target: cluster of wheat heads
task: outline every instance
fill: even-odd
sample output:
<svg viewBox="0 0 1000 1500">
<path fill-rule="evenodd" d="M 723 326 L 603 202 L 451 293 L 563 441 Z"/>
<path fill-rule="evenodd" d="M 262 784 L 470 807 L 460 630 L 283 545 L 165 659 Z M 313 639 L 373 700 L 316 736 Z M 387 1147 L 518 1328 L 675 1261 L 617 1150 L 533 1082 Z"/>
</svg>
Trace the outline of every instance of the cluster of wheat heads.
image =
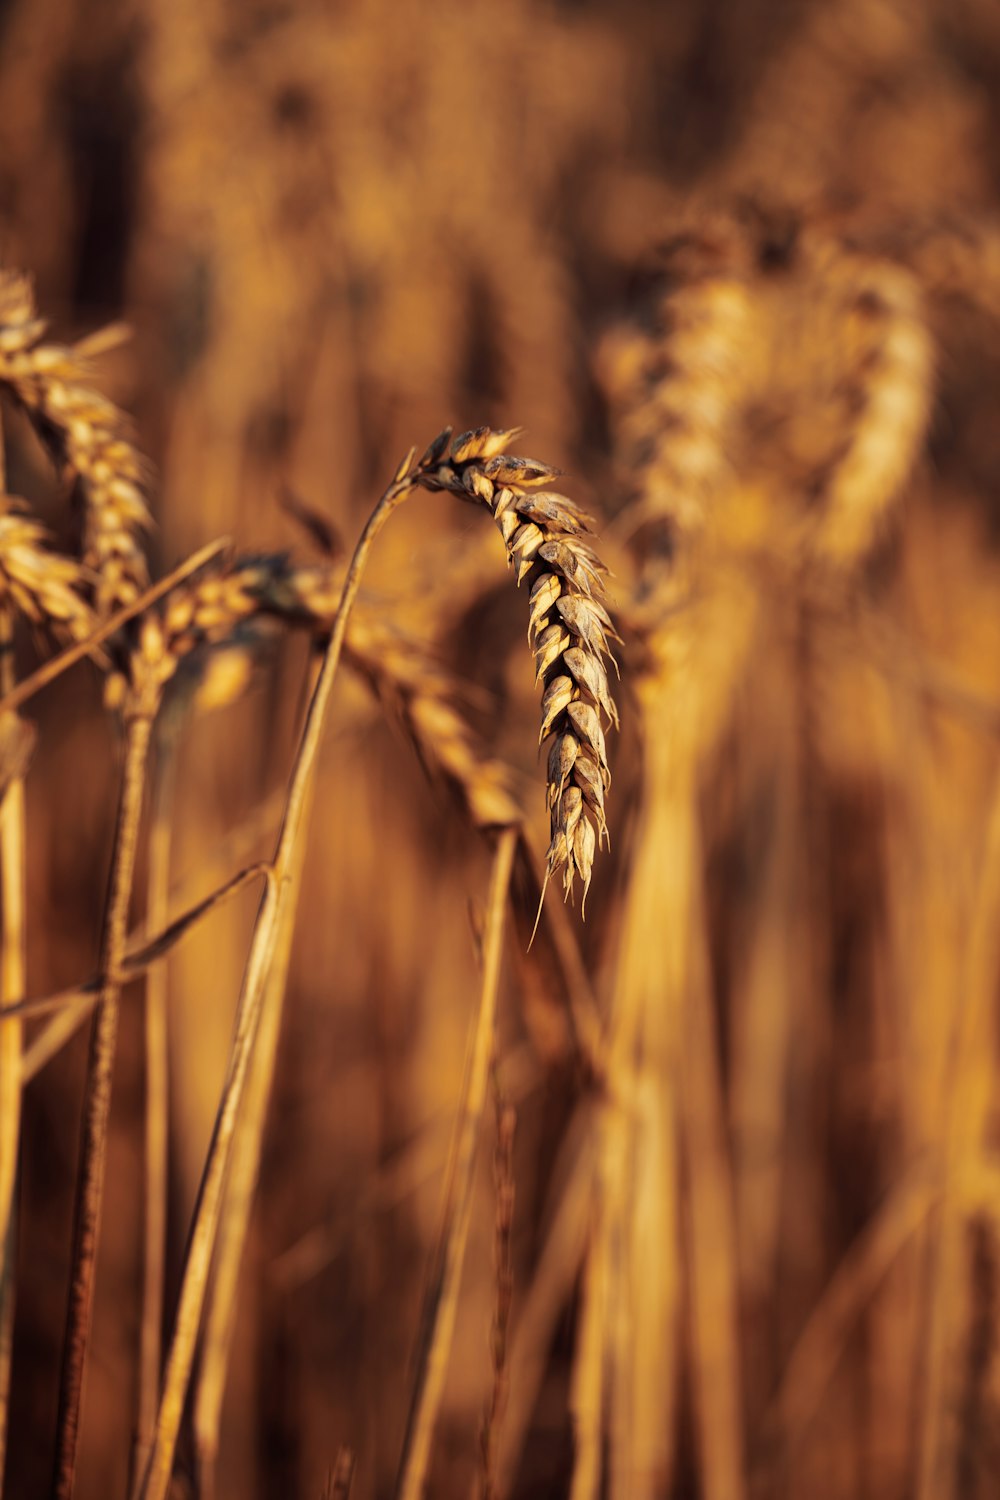
<svg viewBox="0 0 1000 1500">
<path fill-rule="evenodd" d="M 951 1496 L 983 1460 L 978 1422 L 993 1379 L 972 1361 L 993 1313 L 961 1273 L 992 1171 L 985 1074 L 976 1046 L 991 1051 L 997 971 L 995 717 L 918 646 L 928 597 L 956 609 L 913 571 L 912 534 L 938 537 L 941 527 L 940 414 L 960 362 L 950 341 L 959 318 L 993 316 L 995 226 L 880 223 L 746 201 L 676 226 L 650 268 L 646 301 L 600 351 L 627 503 L 618 524 L 634 539 L 649 659 L 633 679 L 646 752 L 611 1013 L 596 1209 L 588 1231 L 574 1394 L 579 1439 L 573 1496 L 673 1494 L 691 1442 L 704 1495 L 852 1492 L 857 1473 L 890 1491 Z M 825 1170 L 825 1134 L 840 1108 L 837 1051 L 849 1026 L 870 1027 L 871 1058 L 897 1091 L 891 1146 L 874 1120 L 865 1125 L 886 1154 L 841 1179 Z M 874 1436 L 848 1440 L 843 1407 L 861 1389 Z M 848 1203 L 858 1232 L 838 1238 L 829 1221 Z M 668 934 L 651 955 L 648 933 Z M 971 886 L 956 894 L 958 868 Z"/>
<path fill-rule="evenodd" d="M 483 980 L 472 1055 L 453 1148 L 439 1249 L 440 1273 L 432 1278 L 399 1482 L 400 1494 L 417 1495 L 424 1483 L 468 1227 L 475 1148 L 488 1092 L 505 912 L 514 862 L 527 863 L 519 810 L 504 769 L 481 748 L 458 710 L 455 684 L 418 644 L 396 635 L 377 611 L 355 603 L 371 545 L 393 511 L 416 489 L 445 490 L 488 507 L 499 525 L 519 582 L 529 582 L 529 634 L 542 693 L 541 741 L 551 740 L 547 785 L 552 828 L 544 875 L 560 874 L 568 897 L 578 876 L 587 895 L 597 845 L 607 839 L 605 799 L 610 777 L 604 727 L 618 722 L 604 663 L 614 631 L 601 586 L 605 569 L 583 537 L 591 523 L 572 501 L 550 489 L 555 470 L 507 451 L 519 430 L 442 433 L 419 459 L 412 449 L 376 506 L 346 571 L 293 565 L 286 557 L 233 558 L 220 543 L 209 545 L 151 587 L 141 538 L 148 527 L 148 473 L 116 408 L 90 390 L 87 358 L 112 341 L 107 336 L 70 349 L 50 343 L 23 277 L 0 282 L 0 390 L 26 413 L 84 512 L 80 555 L 58 555 L 24 501 L 4 495 L 0 517 L 0 621 L 3 627 L 3 799 L 0 811 L 4 940 L 0 1032 L 0 1244 L 3 1248 L 0 1439 L 6 1431 L 11 1374 L 17 1151 L 22 1089 L 92 1010 L 52 1493 L 66 1500 L 74 1491 L 84 1378 L 89 1354 L 121 987 L 147 973 L 152 996 L 157 961 L 180 936 L 249 878 L 265 882 L 238 1006 L 230 1059 L 191 1229 L 167 1356 L 162 1359 L 163 1244 L 147 1244 L 136 1435 L 131 1467 L 134 1494 L 147 1500 L 167 1494 L 200 1331 L 208 1326 L 194 1416 L 203 1483 L 211 1484 L 238 1272 L 259 1160 L 321 731 L 340 657 L 398 706 L 421 757 L 456 786 L 471 822 L 494 837 L 495 851 L 483 944 Z M 162 867 L 150 872 L 160 929 L 129 937 L 128 927 L 151 756 L 167 691 L 183 666 L 222 644 L 252 659 L 254 641 L 276 619 L 308 626 L 319 649 L 273 858 L 224 881 L 212 895 L 168 921 Z M 25 974 L 25 809 L 23 786 L 31 748 L 17 710 L 54 677 L 88 655 L 105 678 L 104 701 L 124 726 L 124 757 L 97 974 L 76 991 L 29 999 Z M 146 1233 L 163 1236 L 166 1191 L 163 1059 L 147 1044 L 147 1195 Z M 18 618 L 65 648 L 18 684 L 14 682 L 12 644 Z M 151 836 L 163 836 L 171 799 L 159 789 Z M 24 1047 L 23 1021 L 53 1012 L 40 1034 Z M 163 1018 L 149 1004 L 150 1034 L 162 1041 Z M 494 1442 L 486 1435 L 483 1462 L 491 1467 Z"/>
</svg>

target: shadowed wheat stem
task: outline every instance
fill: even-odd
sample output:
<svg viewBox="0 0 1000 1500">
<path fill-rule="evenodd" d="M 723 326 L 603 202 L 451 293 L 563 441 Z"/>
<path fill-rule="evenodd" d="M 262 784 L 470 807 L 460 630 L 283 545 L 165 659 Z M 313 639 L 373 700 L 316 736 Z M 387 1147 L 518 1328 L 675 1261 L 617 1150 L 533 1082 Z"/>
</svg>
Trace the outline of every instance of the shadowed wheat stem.
<svg viewBox="0 0 1000 1500">
<path fill-rule="evenodd" d="M 23 1036 L 22 1022 L 9 1020 L 0 1025 L 0 1493 L 3 1489 L 11 1380 L 15 1286 L 16 1209 L 22 1090 L 20 1073 Z M 0 795 L 0 1010 L 23 999 L 26 981 L 26 845 L 24 784 L 21 765 L 14 764 Z M 10 578 L 5 569 L 6 598 L 0 598 L 0 696 L 10 692 L 14 682 L 14 620 L 17 601 L 12 595 Z M 12 712 L 0 713 L 0 726 L 13 737 L 21 732 L 20 722 Z M 0 494 L 6 489 L 6 452 L 0 431 Z M 0 547 L 0 569 L 4 561 Z"/>
<path fill-rule="evenodd" d="M 482 983 L 474 1033 L 458 1111 L 445 1184 L 442 1220 L 428 1281 L 417 1344 L 416 1371 L 395 1486 L 396 1500 L 419 1500 L 424 1491 L 432 1441 L 444 1383 L 457 1312 L 458 1295 L 470 1219 L 476 1148 L 488 1090 L 489 1070 L 495 1042 L 495 1022 L 501 960 L 504 917 L 517 837 L 515 829 L 506 829 L 499 835 L 493 864 L 485 918 Z"/>
<path fill-rule="evenodd" d="M 493 1377 L 490 1395 L 484 1410 L 480 1439 L 480 1459 L 479 1492 L 482 1500 L 496 1500 L 497 1490 L 496 1460 L 508 1384 L 507 1364 L 513 1284 L 512 1240 L 515 1187 L 513 1155 L 517 1115 L 513 1104 L 502 1095 L 498 1078 L 494 1069 L 493 1082 L 495 1113 L 494 1170 L 495 1212 L 494 1243 L 494 1306 L 491 1330 L 491 1348 L 493 1359 Z"/>
<path fill-rule="evenodd" d="M 163 1293 L 167 1227 L 169 1112 L 168 1075 L 167 968 L 164 956 L 154 960 L 147 969 L 144 1002 L 145 1095 L 143 1277 L 136 1429 L 132 1471 L 141 1470 L 152 1436 L 158 1401 L 162 1348 Z M 146 927 L 147 939 L 166 928 L 168 922 L 171 837 L 175 805 L 177 747 L 174 734 L 161 721 L 148 844 Z"/>
<path fill-rule="evenodd" d="M 0 1025 L 0 1491 L 3 1486 L 11 1370 L 15 1286 L 16 1210 L 21 1103 L 22 1022 L 9 1020 Z M 22 998 L 25 987 L 26 906 L 25 877 L 25 807 L 23 778 L 17 773 L 10 778 L 0 802 L 0 972 L 0 1007 L 7 1009 Z M 10 610 L 0 605 L 0 689 L 7 691 L 13 680 L 13 623 Z"/>
<path fill-rule="evenodd" d="M 117 1034 L 121 963 L 125 952 L 128 909 L 132 889 L 148 752 L 159 694 L 138 700 L 127 720 L 125 755 L 100 953 L 100 969 L 103 979 L 90 1043 L 74 1224 L 69 1305 L 65 1328 L 53 1490 L 54 1500 L 71 1500 L 75 1481 L 76 1455 L 85 1362 L 93 1311 L 94 1277 L 102 1206 L 113 1066 Z"/>
</svg>

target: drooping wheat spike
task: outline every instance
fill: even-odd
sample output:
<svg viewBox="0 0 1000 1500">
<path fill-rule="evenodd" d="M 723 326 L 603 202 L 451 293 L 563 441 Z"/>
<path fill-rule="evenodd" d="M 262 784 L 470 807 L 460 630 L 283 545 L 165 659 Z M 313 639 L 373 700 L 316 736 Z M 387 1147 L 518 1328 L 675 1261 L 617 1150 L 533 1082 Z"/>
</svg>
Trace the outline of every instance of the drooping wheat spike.
<svg viewBox="0 0 1000 1500">
<path fill-rule="evenodd" d="M 360 604 L 350 619 L 344 644 L 344 658 L 381 700 L 394 709 L 428 772 L 441 774 L 457 793 L 472 824 L 480 829 L 514 826 L 523 822 L 523 813 L 512 791 L 509 771 L 480 744 L 461 710 L 459 684 L 425 647 L 387 625 L 375 609 Z M 144 617 L 128 670 L 110 679 L 106 696 L 112 704 L 123 703 L 149 672 L 164 686 L 196 648 L 237 640 L 251 622 L 272 619 L 289 621 L 318 633 L 328 630 L 334 616 L 342 580 L 342 571 L 325 566 L 297 566 L 283 554 L 238 558 L 216 574 L 197 578 L 178 587 L 159 610 Z"/>
<path fill-rule="evenodd" d="M 83 565 L 92 573 L 94 608 L 102 617 L 137 599 L 148 581 L 147 565 L 140 539 L 150 520 L 144 497 L 146 466 L 129 439 L 124 416 L 112 403 L 89 388 L 85 354 L 100 345 L 100 337 L 73 348 L 46 342 L 47 323 L 38 318 L 29 281 L 17 274 L 0 273 L 0 384 L 24 407 L 44 444 L 59 465 L 64 466 L 78 479 L 83 502 Z"/>
<path fill-rule="evenodd" d="M 557 472 L 544 464 L 505 451 L 521 430 L 493 430 L 483 427 L 457 437 L 447 450 L 450 431 L 440 435 L 421 464 L 419 481 L 427 488 L 448 490 L 461 498 L 486 504 L 502 534 L 519 583 L 527 581 L 529 596 L 529 639 L 535 658 L 537 679 L 543 686 L 540 742 L 549 741 L 547 784 L 551 821 L 551 840 L 547 856 L 549 876 L 561 872 L 566 896 L 571 896 L 577 874 L 582 880 L 584 902 L 590 885 L 596 848 L 608 839 L 604 797 L 611 781 L 602 718 L 617 727 L 618 713 L 610 692 L 605 658 L 613 661 L 608 640 L 619 640 L 606 606 L 603 581 L 607 571 L 583 537 L 592 530 L 592 519 L 567 497 L 549 488 Z"/>
<path fill-rule="evenodd" d="M 12 497 L 3 495 L 0 499 L 0 600 L 7 598 L 15 612 L 37 627 L 43 627 L 75 641 L 83 640 L 93 631 L 96 622 L 92 611 L 84 599 L 85 577 L 79 563 L 47 548 L 44 527 L 25 513 L 27 507 Z"/>
<path fill-rule="evenodd" d="M 618 727 L 618 712 L 610 692 L 605 658 L 612 660 L 608 639 L 618 639 L 606 606 L 603 581 L 606 570 L 584 538 L 593 522 L 571 499 L 545 487 L 557 476 L 550 466 L 504 453 L 517 431 L 481 428 L 451 441 L 450 428 L 440 435 L 412 471 L 416 483 L 485 504 L 494 515 L 520 582 L 529 581 L 529 635 L 543 692 L 540 742 L 550 741 L 547 780 L 552 834 L 547 857 L 549 875 L 562 872 L 565 895 L 571 896 L 577 874 L 582 880 L 584 902 L 591 882 L 595 851 L 609 839 L 604 800 L 611 779 L 602 720 Z M 161 614 L 144 618 L 132 664 L 145 683 L 151 674 L 163 685 L 175 674 L 179 660 L 196 647 L 229 636 L 240 622 L 262 613 L 293 614 L 319 624 L 333 603 L 327 575 L 315 570 L 292 571 L 277 558 L 252 559 L 177 590 Z M 433 738 L 437 752 L 448 737 L 444 694 L 402 694 L 411 706 L 409 719 L 418 747 L 423 738 Z M 468 801 L 476 823 L 508 826 L 517 820 L 515 806 L 496 782 L 474 789 Z M 443 768 L 469 790 L 475 786 L 476 763 L 469 760 L 467 739 L 459 731 Z M 391 653 L 391 643 L 381 633 L 376 650 L 365 649 L 363 626 L 353 625 L 355 661 L 366 671 Z"/>
</svg>

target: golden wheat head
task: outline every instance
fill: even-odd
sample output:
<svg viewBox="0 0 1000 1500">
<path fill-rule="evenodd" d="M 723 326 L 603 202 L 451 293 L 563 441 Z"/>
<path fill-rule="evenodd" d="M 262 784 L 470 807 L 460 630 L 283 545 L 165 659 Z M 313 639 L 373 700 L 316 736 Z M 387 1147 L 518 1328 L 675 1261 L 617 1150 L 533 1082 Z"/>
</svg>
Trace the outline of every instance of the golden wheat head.
<svg viewBox="0 0 1000 1500">
<path fill-rule="evenodd" d="M 562 872 L 565 895 L 570 896 L 578 874 L 586 901 L 596 849 L 608 840 L 604 798 L 611 779 L 602 720 L 617 727 L 619 717 L 609 687 L 605 658 L 613 661 L 608 642 L 618 638 L 606 606 L 603 581 L 607 571 L 584 538 L 592 529 L 593 520 L 566 496 L 550 488 L 558 473 L 543 463 L 510 454 L 505 450 L 521 429 L 496 431 L 483 427 L 450 440 L 450 429 L 440 435 L 417 466 L 421 483 L 486 505 L 503 537 L 519 585 L 526 581 L 529 595 L 529 639 L 543 692 L 540 743 L 549 741 L 547 787 L 551 824 L 547 874 Z"/>
<path fill-rule="evenodd" d="M 79 482 L 84 508 L 83 563 L 93 581 L 94 609 L 103 617 L 137 600 L 149 581 L 142 536 L 150 521 L 144 497 L 146 466 L 128 437 L 125 416 L 110 402 L 89 388 L 85 354 L 102 345 L 104 334 L 74 349 L 45 341 L 47 324 L 37 317 L 29 281 L 14 273 L 0 273 L 0 384 L 24 407 L 45 446 L 60 465 L 65 465 Z"/>
</svg>

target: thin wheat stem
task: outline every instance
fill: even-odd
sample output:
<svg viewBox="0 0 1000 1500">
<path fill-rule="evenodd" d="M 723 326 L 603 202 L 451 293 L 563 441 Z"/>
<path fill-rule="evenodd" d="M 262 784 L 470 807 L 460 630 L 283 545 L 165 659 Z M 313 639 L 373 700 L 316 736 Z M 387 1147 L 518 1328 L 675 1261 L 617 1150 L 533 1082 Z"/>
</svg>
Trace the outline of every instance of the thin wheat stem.
<svg viewBox="0 0 1000 1500">
<path fill-rule="evenodd" d="M 147 971 L 145 993 L 145 1057 L 146 1073 L 143 1294 L 140 1333 L 139 1384 L 135 1450 L 133 1456 L 133 1474 L 141 1471 L 151 1442 L 159 1396 L 167 1210 L 169 1106 L 168 1079 L 167 965 L 161 957 Z M 168 921 L 171 838 L 176 786 L 177 749 L 174 735 L 168 731 L 161 734 L 149 837 L 146 930 L 150 935 L 166 927 Z"/>
<path fill-rule="evenodd" d="M 347 624 L 374 541 L 394 510 L 410 493 L 415 482 L 410 472 L 411 457 L 384 493 L 366 525 L 351 562 L 298 749 L 273 864 L 274 875 L 260 907 L 248 956 L 229 1065 L 195 1210 L 152 1449 L 138 1493 L 146 1500 L 165 1500 L 200 1327 L 210 1265 L 218 1231 L 225 1181 L 257 1036 L 268 977 L 285 920 L 290 920 L 295 887 L 291 874 L 296 846 L 303 830 L 325 718 L 342 651 Z"/>
<path fill-rule="evenodd" d="M 6 1454 L 6 1437 L 11 1387 L 11 1372 L 13 1345 L 14 1294 L 14 1268 L 13 1264 L 16 1245 L 17 1216 L 13 1212 L 8 1219 L 6 1241 L 0 1248 L 2 1267 L 0 1271 L 0 1420 L 3 1424 L 3 1430 L 0 1436 L 0 1496 L 3 1492 L 3 1473 Z"/>
<path fill-rule="evenodd" d="M 244 1111 L 239 1120 L 225 1192 L 225 1203 L 205 1322 L 206 1330 L 193 1411 L 193 1423 L 201 1495 L 215 1494 L 214 1478 L 224 1393 L 235 1323 L 239 1278 L 259 1172 L 266 1115 L 272 1090 L 292 946 L 294 919 L 305 856 L 305 839 L 297 841 L 290 872 L 291 884 L 264 998 L 259 1031 L 251 1065 Z"/>
<path fill-rule="evenodd" d="M 446 1177 L 442 1223 L 428 1284 L 418 1338 L 416 1375 L 402 1448 L 395 1490 L 396 1500 L 418 1500 L 424 1490 L 433 1435 L 440 1405 L 457 1312 L 458 1295 L 470 1220 L 476 1149 L 487 1095 L 490 1063 L 493 1051 L 504 920 L 518 830 L 508 828 L 499 835 L 490 881 L 483 946 L 483 970 L 477 1019 Z"/>
<path fill-rule="evenodd" d="M 496 1200 L 494 1239 L 495 1284 L 491 1344 L 493 1360 L 493 1379 L 490 1395 L 484 1410 L 480 1441 L 480 1471 L 474 1493 L 482 1500 L 497 1500 L 497 1452 L 507 1393 L 510 1314 L 513 1295 L 513 1267 L 512 1244 L 515 1185 L 513 1157 L 516 1111 L 512 1103 L 504 1097 L 494 1068 L 493 1085 L 495 1113 L 494 1180 Z"/>
<path fill-rule="evenodd" d="M 12 1358 L 16 1246 L 16 1206 L 22 1094 L 20 1072 L 24 1025 L 15 1022 L 0 1026 L 0 1494 L 4 1480 Z M 23 776 L 15 775 L 10 781 L 0 807 L 0 1009 L 24 998 L 26 979 L 26 820 Z M 0 695 L 5 696 L 14 688 L 14 609 L 7 604 L 0 611 Z M 6 450 L 0 429 L 0 494 L 7 490 Z"/>
<path fill-rule="evenodd" d="M 0 1026 L 0 1492 L 3 1487 L 12 1348 L 16 1244 L 15 1224 L 21 1108 L 21 1064 L 23 1023 L 10 1019 Z M 26 916 L 25 867 L 26 850 L 24 782 L 19 775 L 10 781 L 0 807 L 0 921 L 0 1008 L 17 1003 L 25 993 Z M 13 684 L 13 613 L 5 608 L 0 611 L 0 691 L 6 692 Z M 2 453 L 0 449 L 0 471 L 2 475 Z"/>
<path fill-rule="evenodd" d="M 54 1500 L 70 1500 L 74 1486 L 84 1369 L 93 1311 L 94 1283 L 106 1160 L 113 1065 L 118 1026 L 120 971 L 126 943 L 128 910 L 132 889 L 149 746 L 156 703 L 127 719 L 125 757 L 101 944 L 100 971 L 104 977 L 91 1037 L 73 1236 L 70 1293 L 65 1330 L 55 1465 L 52 1489 Z"/>
<path fill-rule="evenodd" d="M 585 1258 L 582 1285 L 582 1302 L 573 1367 L 571 1395 L 574 1435 L 574 1460 L 570 1500 L 592 1500 L 600 1493 L 605 1396 L 604 1367 L 606 1276 L 604 1237 L 592 1232 Z"/>
<path fill-rule="evenodd" d="M 988 1106 L 985 1087 L 978 1081 L 974 1058 L 994 996 L 998 957 L 997 913 L 1000 908 L 1000 776 L 994 784 L 966 950 L 962 992 L 956 997 L 945 1070 L 941 1133 L 942 1202 L 929 1247 L 929 1305 L 927 1309 L 927 1346 L 921 1378 L 921 1428 L 916 1491 L 919 1500 L 932 1500 L 951 1493 L 945 1475 L 953 1472 L 947 1422 L 951 1392 L 947 1381 L 955 1315 L 955 1286 L 959 1273 L 963 1212 L 958 1181 L 963 1164 L 980 1156 Z"/>
<path fill-rule="evenodd" d="M 342 1445 L 338 1452 L 334 1468 L 328 1479 L 324 1491 L 323 1500 L 349 1500 L 355 1464 L 354 1454 L 350 1448 Z"/>
</svg>

